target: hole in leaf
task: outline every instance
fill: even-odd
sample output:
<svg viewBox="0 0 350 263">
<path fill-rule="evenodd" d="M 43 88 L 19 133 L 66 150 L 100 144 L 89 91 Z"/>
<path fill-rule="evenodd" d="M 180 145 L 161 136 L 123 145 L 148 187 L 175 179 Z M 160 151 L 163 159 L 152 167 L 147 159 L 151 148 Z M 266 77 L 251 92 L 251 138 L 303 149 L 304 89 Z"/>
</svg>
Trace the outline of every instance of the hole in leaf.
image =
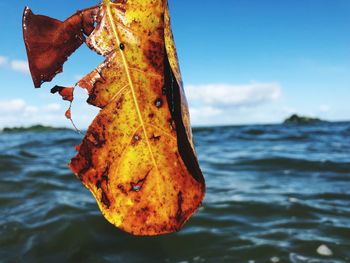
<svg viewBox="0 0 350 263">
<path fill-rule="evenodd" d="M 131 190 L 134 191 L 138 192 L 141 188 L 141 185 L 133 185 Z"/>
</svg>

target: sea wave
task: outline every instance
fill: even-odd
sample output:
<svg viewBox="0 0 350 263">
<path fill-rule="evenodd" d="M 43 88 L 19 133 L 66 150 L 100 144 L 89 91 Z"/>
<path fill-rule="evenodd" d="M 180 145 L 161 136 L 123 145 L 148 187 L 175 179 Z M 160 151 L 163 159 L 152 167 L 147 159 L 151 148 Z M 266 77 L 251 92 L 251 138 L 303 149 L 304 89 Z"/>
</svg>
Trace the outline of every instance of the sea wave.
<svg viewBox="0 0 350 263">
<path fill-rule="evenodd" d="M 350 195 L 349 191 L 350 171 L 350 143 L 348 139 L 350 123 L 298 126 L 266 125 L 198 128 L 193 130 L 199 159 L 206 179 L 207 189 L 206 197 L 201 208 L 178 233 L 156 237 L 137 237 L 127 234 L 108 223 L 101 214 L 93 197 L 66 165 L 75 153 L 75 145 L 79 144 L 82 135 L 67 131 L 42 133 L 0 134 L 0 247 L 0 261 L 7 262 L 165 262 L 173 263 L 184 262 L 290 262 L 297 263 L 304 262 L 343 263 L 350 262 Z M 327 247 L 332 253 L 328 257 L 319 253 L 321 247 Z"/>
<path fill-rule="evenodd" d="M 234 165 L 241 166 L 247 166 L 253 169 L 283 169 L 303 171 L 320 171 L 325 172 L 327 171 L 331 172 L 344 173 L 350 174 L 350 162 L 335 162 L 326 160 L 322 161 L 313 161 L 305 159 L 300 159 L 281 157 L 271 157 L 267 158 L 256 159 L 237 161 Z"/>
</svg>

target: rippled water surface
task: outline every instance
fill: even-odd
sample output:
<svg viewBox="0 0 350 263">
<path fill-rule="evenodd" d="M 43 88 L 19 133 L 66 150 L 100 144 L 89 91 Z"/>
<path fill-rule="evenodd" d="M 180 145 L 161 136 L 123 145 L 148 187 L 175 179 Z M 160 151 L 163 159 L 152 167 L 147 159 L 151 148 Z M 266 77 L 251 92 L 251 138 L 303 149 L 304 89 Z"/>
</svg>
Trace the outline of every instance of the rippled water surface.
<svg viewBox="0 0 350 263">
<path fill-rule="evenodd" d="M 115 228 L 104 219 L 90 193 L 70 171 L 65 165 L 75 153 L 74 146 L 80 142 L 82 136 L 70 131 L 39 133 L 30 132 L 10 134 L 0 133 L 0 261 L 7 262 L 213 262 L 313 262 L 350 262 L 350 122 L 301 126 L 290 126 L 276 125 L 223 127 L 195 129 L 194 133 L 199 160 L 207 182 L 207 193 L 202 207 L 180 232 L 158 237 L 133 237 Z M 328 247 L 328 256 L 322 253 L 321 245 Z"/>
</svg>

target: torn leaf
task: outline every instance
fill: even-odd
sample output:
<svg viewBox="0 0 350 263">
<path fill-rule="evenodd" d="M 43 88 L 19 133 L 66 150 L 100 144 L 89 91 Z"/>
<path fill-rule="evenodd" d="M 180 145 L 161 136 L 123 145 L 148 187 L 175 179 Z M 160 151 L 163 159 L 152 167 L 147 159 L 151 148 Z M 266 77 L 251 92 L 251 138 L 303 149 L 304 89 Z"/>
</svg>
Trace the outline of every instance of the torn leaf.
<svg viewBox="0 0 350 263">
<path fill-rule="evenodd" d="M 163 0 L 142 0 L 114 1 L 104 0 L 99 6 L 78 12 L 70 18 L 63 22 L 40 16 L 33 15 L 29 9 L 24 10 L 24 33 L 30 67 L 35 85 L 39 86 L 44 81 L 50 81 L 62 68 L 64 62 L 70 54 L 84 42 L 94 51 L 106 57 L 105 61 L 76 84 L 89 92 L 88 103 L 102 109 L 90 125 L 82 142 L 77 148 L 78 153 L 68 165 L 95 197 L 100 209 L 107 220 L 124 231 L 137 235 L 156 235 L 178 231 L 198 208 L 204 198 L 205 184 L 195 153 L 189 118 L 188 107 L 184 91 L 171 29 L 167 2 Z M 56 86 L 53 90 L 69 101 L 74 99 L 70 89 Z M 59 48 L 62 38 L 56 39 L 58 32 L 62 33 L 68 44 L 65 50 Z M 48 50 L 49 63 L 43 63 L 41 50 Z M 34 41 L 34 33 L 40 32 Z"/>
</svg>

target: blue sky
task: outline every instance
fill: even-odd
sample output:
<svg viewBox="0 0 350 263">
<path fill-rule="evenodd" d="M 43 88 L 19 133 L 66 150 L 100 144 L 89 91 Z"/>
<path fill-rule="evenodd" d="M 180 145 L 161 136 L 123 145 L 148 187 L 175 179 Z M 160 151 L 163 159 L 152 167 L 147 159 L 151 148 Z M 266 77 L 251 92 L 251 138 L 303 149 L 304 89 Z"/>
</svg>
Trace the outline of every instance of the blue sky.
<svg viewBox="0 0 350 263">
<path fill-rule="evenodd" d="M 199 1 L 169 0 L 173 29 L 179 55 L 180 63 L 190 106 L 193 125 L 276 123 L 292 113 L 296 113 L 322 117 L 331 120 L 350 120 L 350 0 L 306 0 L 302 1 L 288 0 L 243 0 Z M 10 15 L 2 20 L 0 27 L 3 36 L 0 45 L 0 80 L 2 91 L 0 99 L 0 127 L 40 123 L 62 126 L 70 126 L 69 122 L 63 117 L 67 103 L 60 100 L 59 96 L 50 94 L 49 89 L 54 85 L 59 84 L 67 86 L 74 84 L 79 78 L 89 72 L 104 59 L 83 46 L 69 60 L 62 73 L 51 83 L 43 85 L 42 89 L 34 89 L 30 76 L 27 71 L 25 50 L 22 38 L 21 19 L 24 6 L 29 5 L 34 13 L 43 14 L 63 20 L 76 11 L 100 3 L 92 0 L 67 1 L 17 0 L 15 5 L 9 1 L 0 1 L 0 7 Z M 96 113 L 96 109 L 84 102 L 86 95 L 80 90 L 73 109 L 73 117 L 80 128 L 86 128 Z"/>
</svg>

